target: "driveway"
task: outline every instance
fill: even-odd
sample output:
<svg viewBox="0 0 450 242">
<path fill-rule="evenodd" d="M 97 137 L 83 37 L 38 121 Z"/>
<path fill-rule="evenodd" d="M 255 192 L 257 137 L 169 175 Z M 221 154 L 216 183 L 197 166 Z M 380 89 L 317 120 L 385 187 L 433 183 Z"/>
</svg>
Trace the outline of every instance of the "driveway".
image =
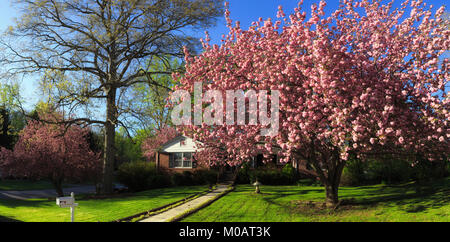
<svg viewBox="0 0 450 242">
<path fill-rule="evenodd" d="M 40 198 L 57 197 L 57 195 L 54 189 L 48 189 L 44 190 L 39 190 L 17 191 L 0 191 L 0 199 L 15 199 L 24 200 L 34 198 Z M 80 194 L 95 193 L 95 186 L 74 186 L 76 187 L 72 187 L 64 188 L 63 190 L 65 195 L 69 196 L 72 191 L 76 194 Z"/>
<path fill-rule="evenodd" d="M 39 190 L 17 191 L 0 191 L 0 199 L 16 199 L 23 200 L 35 198 L 42 198 L 57 197 L 57 194 L 54 189 L 47 189 L 43 190 Z M 94 185 L 85 186 L 75 186 L 64 188 L 63 189 L 65 196 L 70 196 L 70 192 L 74 192 L 76 196 L 78 194 L 86 194 L 95 193 L 96 190 Z M 115 184 L 115 188 L 121 188 L 121 185 Z"/>
</svg>

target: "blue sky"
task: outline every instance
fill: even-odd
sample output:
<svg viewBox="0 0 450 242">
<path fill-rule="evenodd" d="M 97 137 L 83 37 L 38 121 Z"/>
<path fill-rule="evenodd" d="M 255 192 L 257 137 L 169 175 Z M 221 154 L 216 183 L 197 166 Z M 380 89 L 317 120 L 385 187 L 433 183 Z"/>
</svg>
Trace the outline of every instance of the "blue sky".
<svg viewBox="0 0 450 242">
<path fill-rule="evenodd" d="M 296 6 L 297 6 L 298 0 L 229 0 L 230 5 L 231 17 L 234 21 L 240 21 L 243 29 L 247 29 L 253 21 L 257 21 L 259 17 L 266 19 L 270 17 L 274 19 L 279 5 L 282 5 L 286 13 L 291 13 Z M 0 31 L 2 32 L 9 26 L 13 24 L 13 17 L 19 17 L 19 13 L 15 8 L 11 6 L 10 0 L 1 0 L 0 7 Z M 220 44 L 221 36 L 228 33 L 224 18 L 220 18 L 216 26 L 207 30 L 210 34 L 212 44 Z M 32 79 L 22 81 L 22 95 L 25 97 L 31 97 L 35 95 L 35 85 Z M 325 10 L 327 14 L 328 14 L 338 8 L 339 0 L 328 0 Z M 436 9 L 442 5 L 446 4 L 447 0 L 423 0 L 428 4 L 434 5 L 434 9 Z M 303 10 L 309 13 L 310 11 L 310 5 L 313 3 L 319 3 L 320 0 L 304 0 Z M 26 100 L 30 103 L 36 102 L 36 98 L 29 98 Z M 402 0 L 396 0 L 394 6 L 394 7 L 399 6 Z M 199 38 L 204 37 L 204 31 L 197 34 Z"/>
<path fill-rule="evenodd" d="M 257 21 L 261 17 L 264 19 L 270 18 L 275 19 L 277 11 L 279 5 L 281 5 L 286 14 L 292 13 L 294 8 L 298 6 L 298 0 L 229 0 L 230 6 L 231 17 L 233 21 L 240 21 L 241 26 L 243 29 L 247 29 L 253 21 Z M 216 27 L 209 29 L 212 44 L 220 44 L 221 35 L 229 32 L 225 25 L 225 21 L 222 17 Z M 326 0 L 327 4 L 325 8 L 325 13 L 328 15 L 338 8 L 339 4 L 339 0 Z M 449 0 L 423 0 L 428 5 L 434 5 L 433 9 L 436 10 L 441 6 L 446 4 Z M 319 4 L 320 0 L 303 0 L 302 10 L 309 14 L 311 10 L 310 7 L 313 3 Z M 403 0 L 395 0 L 394 7 L 399 7 Z M 383 1 L 386 3 L 391 1 Z"/>
</svg>

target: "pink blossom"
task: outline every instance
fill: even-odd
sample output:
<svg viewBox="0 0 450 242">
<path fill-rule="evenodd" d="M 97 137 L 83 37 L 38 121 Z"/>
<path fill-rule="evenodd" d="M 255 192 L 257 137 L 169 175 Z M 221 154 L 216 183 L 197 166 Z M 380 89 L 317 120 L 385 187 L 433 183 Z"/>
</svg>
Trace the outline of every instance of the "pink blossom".
<svg viewBox="0 0 450 242">
<path fill-rule="evenodd" d="M 143 152 L 144 157 L 145 157 L 149 160 L 154 161 L 156 153 L 161 146 L 162 145 L 174 138 L 178 136 L 179 134 L 177 130 L 171 127 L 165 127 L 158 131 L 157 131 L 155 135 L 147 138 L 144 141 L 141 148 Z"/>
<path fill-rule="evenodd" d="M 229 134 L 230 126 L 191 126 L 187 129 L 198 135 L 200 141 L 214 145 L 218 143 L 228 151 L 221 150 L 220 157 L 233 164 L 248 162 L 255 153 L 270 153 L 275 146 L 284 147 L 278 154 L 283 157 L 316 157 L 311 162 L 318 173 L 324 172 L 318 164 L 329 162 L 328 157 L 335 157 L 334 163 L 338 164 L 348 159 L 349 153 L 360 155 L 403 151 L 407 153 L 421 153 L 438 157 L 450 152 L 448 138 L 449 99 L 441 94 L 435 94 L 434 89 L 448 85 L 450 63 L 444 61 L 439 65 L 440 55 L 450 48 L 450 32 L 443 27 L 443 20 L 433 21 L 431 13 L 420 1 L 412 1 L 412 17 L 422 21 L 418 23 L 409 19 L 400 21 L 407 8 L 405 3 L 399 11 L 392 11 L 375 1 L 346 1 L 329 17 L 322 16 L 320 12 L 325 5 L 323 1 L 318 6 L 313 6 L 310 21 L 306 21 L 300 6 L 282 24 L 283 30 L 275 30 L 273 20 L 266 20 L 263 25 L 245 31 L 233 26 L 218 49 L 205 49 L 198 58 L 186 60 L 186 72 L 181 78 L 181 89 L 192 90 L 194 82 L 203 82 L 208 89 L 225 91 L 232 87 L 257 90 L 280 90 L 280 132 L 276 137 L 259 141 L 255 137 L 262 127 L 257 125 L 246 125 L 238 127 Z M 212 148 L 209 152 L 219 152 Z M 355 11 L 354 6 L 362 8 Z M 340 157 L 334 155 L 337 150 Z"/>
<path fill-rule="evenodd" d="M 76 126 L 72 126 L 67 129 L 64 125 L 49 124 L 32 120 L 28 122 L 27 126 L 21 132 L 19 138 L 12 152 L 1 147 L 0 154 L 0 167 L 4 175 L 8 174 L 13 176 L 39 179 L 44 178 L 49 178 L 60 186 L 63 179 L 72 179 L 76 180 L 95 179 L 101 170 L 100 153 L 96 153 L 91 150 L 87 139 L 89 130 Z M 59 117 L 53 117 L 45 120 L 58 121 Z"/>
</svg>

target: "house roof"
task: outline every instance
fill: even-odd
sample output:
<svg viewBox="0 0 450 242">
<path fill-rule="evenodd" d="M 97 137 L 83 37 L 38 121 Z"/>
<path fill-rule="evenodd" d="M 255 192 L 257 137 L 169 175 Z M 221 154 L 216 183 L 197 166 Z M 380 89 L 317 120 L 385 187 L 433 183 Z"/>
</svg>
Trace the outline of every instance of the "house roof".
<svg viewBox="0 0 450 242">
<path fill-rule="evenodd" d="M 159 151 L 165 149 L 163 148 L 167 148 L 167 146 L 176 140 L 182 137 L 189 138 L 183 135 L 179 135 L 174 138 L 161 145 L 159 149 L 158 149 Z"/>
<path fill-rule="evenodd" d="M 182 135 L 180 135 L 176 137 L 163 144 L 161 147 L 158 151 L 164 151 L 168 148 L 179 142 L 184 139 L 188 139 L 192 140 L 192 143 L 199 144 L 201 144 L 201 142 L 194 142 L 190 137 Z M 194 144 L 194 146 L 192 146 L 192 149 L 198 150 L 197 149 Z"/>
</svg>

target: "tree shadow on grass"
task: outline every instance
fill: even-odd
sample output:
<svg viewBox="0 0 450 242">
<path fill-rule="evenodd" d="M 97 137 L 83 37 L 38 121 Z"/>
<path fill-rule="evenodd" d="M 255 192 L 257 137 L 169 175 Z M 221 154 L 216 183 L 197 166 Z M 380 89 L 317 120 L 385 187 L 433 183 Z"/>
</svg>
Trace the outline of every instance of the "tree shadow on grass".
<svg viewBox="0 0 450 242">
<path fill-rule="evenodd" d="M 341 200 L 345 200 L 345 205 L 333 212 L 339 212 L 339 210 L 360 210 L 368 207 L 377 206 L 382 202 L 384 207 L 394 207 L 409 213 L 417 213 L 424 212 L 429 209 L 437 209 L 450 204 L 450 194 L 449 183 L 450 179 L 445 179 L 423 184 L 408 183 L 408 184 L 384 186 L 368 186 L 359 188 L 349 189 L 345 191 L 346 194 L 341 196 Z M 287 203 L 281 198 L 292 195 L 303 195 L 314 192 L 318 194 L 318 190 L 310 189 L 281 192 L 272 191 L 266 194 L 262 188 L 262 199 L 268 203 L 293 211 L 293 210 L 308 214 L 312 213 L 317 214 L 318 206 L 311 206 L 310 212 L 304 202 L 308 200 L 313 200 L 317 201 L 321 199 L 325 199 L 324 190 L 322 195 L 315 196 L 310 199 L 300 199 L 297 201 L 292 201 Z M 330 209 L 323 209 L 323 212 L 330 212 Z"/>
<path fill-rule="evenodd" d="M 0 222 L 22 222 L 22 221 L 7 217 L 0 215 Z"/>
<path fill-rule="evenodd" d="M 29 207 L 33 207 L 36 208 L 45 206 L 46 203 L 48 203 L 48 200 L 46 199 L 26 200 L 10 199 L 0 199 L 0 206 L 11 208 Z"/>
<path fill-rule="evenodd" d="M 355 205 L 371 206 L 375 206 L 381 203 L 386 207 L 395 207 L 409 213 L 416 213 L 423 212 L 429 209 L 437 209 L 450 204 L 450 199 L 449 178 L 423 184 L 410 183 L 402 185 L 396 185 L 377 187 L 369 187 L 362 188 L 367 190 L 363 190 L 360 195 L 353 194 L 345 196 L 347 198 L 355 198 Z"/>
<path fill-rule="evenodd" d="M 279 209 L 284 209 L 290 213 L 301 213 L 307 215 L 322 213 L 326 213 L 328 211 L 320 211 L 317 209 L 299 209 L 297 202 L 304 200 L 300 198 L 304 195 L 314 193 L 319 196 L 312 196 L 315 198 L 311 200 L 317 201 L 322 199 L 321 195 L 322 191 L 315 189 L 297 189 L 293 188 L 285 191 L 279 192 L 275 192 L 265 193 L 263 188 L 261 191 L 262 199 L 269 204 L 281 208 Z M 287 202 L 285 198 L 291 196 L 293 199 Z M 323 200 L 325 197 L 323 194 Z M 307 199 L 303 199 L 306 201 Z"/>
<path fill-rule="evenodd" d="M 444 206 L 448 206 L 450 203 L 450 190 L 445 191 L 441 191 L 436 193 L 426 194 L 419 194 L 413 198 L 413 195 L 410 199 L 396 200 L 394 202 L 395 206 L 401 206 L 403 210 L 409 213 L 414 213 L 423 212 L 429 209 L 438 209 Z"/>
</svg>

